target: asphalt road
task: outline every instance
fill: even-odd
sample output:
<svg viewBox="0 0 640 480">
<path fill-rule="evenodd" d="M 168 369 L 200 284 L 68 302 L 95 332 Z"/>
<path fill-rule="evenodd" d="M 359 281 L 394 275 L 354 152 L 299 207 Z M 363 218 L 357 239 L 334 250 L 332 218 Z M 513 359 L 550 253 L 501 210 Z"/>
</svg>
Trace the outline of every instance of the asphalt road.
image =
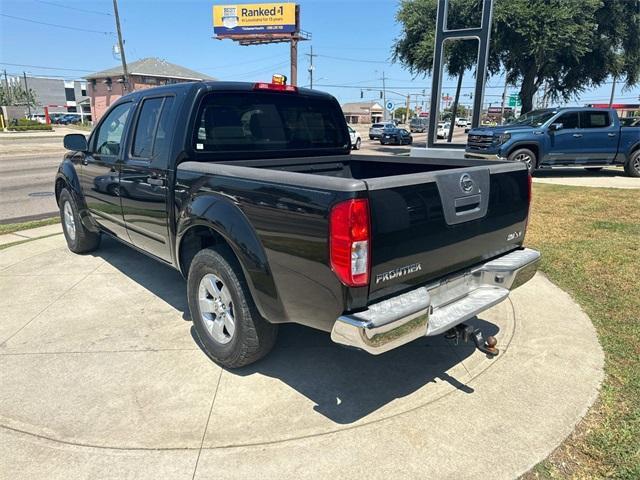
<svg viewBox="0 0 640 480">
<path fill-rule="evenodd" d="M 0 223 L 15 223 L 32 219 L 49 217 L 56 214 L 58 210 L 54 196 L 54 182 L 55 174 L 63 153 L 45 153 L 34 155 L 15 154 L 11 155 L 0 155 Z"/>
</svg>

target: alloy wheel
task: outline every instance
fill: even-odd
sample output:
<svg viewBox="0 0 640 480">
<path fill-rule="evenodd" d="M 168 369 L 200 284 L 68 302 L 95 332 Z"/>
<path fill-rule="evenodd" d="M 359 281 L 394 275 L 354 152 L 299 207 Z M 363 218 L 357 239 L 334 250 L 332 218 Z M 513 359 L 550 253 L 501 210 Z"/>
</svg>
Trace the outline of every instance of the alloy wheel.
<svg viewBox="0 0 640 480">
<path fill-rule="evenodd" d="M 221 344 L 227 344 L 233 337 L 236 328 L 232 298 L 229 289 L 218 275 L 210 273 L 204 276 L 200 282 L 198 292 L 198 301 L 201 318 L 205 326 L 212 339 Z"/>
</svg>

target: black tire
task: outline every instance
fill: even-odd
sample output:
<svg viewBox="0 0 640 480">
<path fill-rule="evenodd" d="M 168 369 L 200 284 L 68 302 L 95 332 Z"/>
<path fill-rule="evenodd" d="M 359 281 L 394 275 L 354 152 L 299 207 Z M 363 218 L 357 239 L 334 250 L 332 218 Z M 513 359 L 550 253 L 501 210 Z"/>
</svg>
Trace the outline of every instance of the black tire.
<svg viewBox="0 0 640 480">
<path fill-rule="evenodd" d="M 640 150 L 637 150 L 631 154 L 624 167 L 626 175 L 633 177 L 640 177 Z"/>
<path fill-rule="evenodd" d="M 72 252 L 80 254 L 90 252 L 96 250 L 100 243 L 101 237 L 100 233 L 95 233 L 90 231 L 83 225 L 79 214 L 77 205 L 73 196 L 66 188 L 61 191 L 59 199 L 59 204 L 61 220 L 64 234 L 68 247 Z M 69 212 L 71 220 L 66 219 L 65 210 L 68 204 Z"/>
<path fill-rule="evenodd" d="M 357 137 L 354 148 L 355 150 L 359 150 L 361 147 L 361 139 Z"/>
<path fill-rule="evenodd" d="M 369 135 L 369 139 L 372 140 L 374 140 L 374 136 Z"/>
<path fill-rule="evenodd" d="M 585 167 L 585 169 L 586 171 L 594 173 L 602 171 L 604 167 Z"/>
<path fill-rule="evenodd" d="M 217 363 L 227 368 L 239 368 L 255 362 L 270 352 L 277 338 L 277 326 L 268 322 L 261 317 L 252 298 L 238 261 L 228 248 L 203 249 L 194 257 L 189 270 L 187 285 L 188 303 L 196 334 L 207 355 Z M 214 339 L 213 333 L 208 329 L 200 309 L 199 294 L 202 279 L 210 273 L 222 280 L 223 288 L 228 288 L 232 303 L 234 330 L 226 344 Z"/>
<path fill-rule="evenodd" d="M 534 152 L 526 148 L 519 148 L 510 153 L 508 157 L 508 161 L 522 161 L 526 163 L 530 173 L 533 175 L 538 166 L 538 161 L 536 156 Z"/>
</svg>

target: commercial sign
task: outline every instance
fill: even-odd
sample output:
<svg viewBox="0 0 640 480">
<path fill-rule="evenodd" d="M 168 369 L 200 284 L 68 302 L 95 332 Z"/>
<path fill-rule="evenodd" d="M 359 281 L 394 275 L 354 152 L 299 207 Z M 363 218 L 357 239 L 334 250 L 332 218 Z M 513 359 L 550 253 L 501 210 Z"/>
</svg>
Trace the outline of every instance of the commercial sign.
<svg viewBox="0 0 640 480">
<path fill-rule="evenodd" d="M 214 34 L 221 35 L 253 34 L 276 33 L 291 33 L 296 31 L 296 3 L 265 3 L 261 4 L 213 5 L 213 16 Z"/>
<path fill-rule="evenodd" d="M 487 113 L 502 113 L 502 107 L 489 107 Z M 505 106 L 504 108 L 504 112 L 507 113 L 512 111 L 514 109 L 513 108 Z"/>
</svg>

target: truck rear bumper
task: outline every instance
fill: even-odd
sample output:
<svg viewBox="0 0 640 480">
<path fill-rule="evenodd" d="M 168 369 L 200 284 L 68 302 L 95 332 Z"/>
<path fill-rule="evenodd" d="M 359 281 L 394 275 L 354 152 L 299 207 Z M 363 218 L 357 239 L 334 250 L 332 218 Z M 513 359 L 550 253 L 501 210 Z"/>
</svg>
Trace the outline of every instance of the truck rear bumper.
<svg viewBox="0 0 640 480">
<path fill-rule="evenodd" d="M 339 317 L 335 323 L 331 333 L 332 340 L 337 343 L 359 348 L 373 354 L 380 354 L 410 342 L 420 337 L 440 334 L 506 299 L 510 291 L 527 282 L 535 275 L 540 258 L 539 252 L 527 248 L 516 250 L 490 261 L 476 266 L 463 273 L 371 305 L 364 311 Z"/>
</svg>

